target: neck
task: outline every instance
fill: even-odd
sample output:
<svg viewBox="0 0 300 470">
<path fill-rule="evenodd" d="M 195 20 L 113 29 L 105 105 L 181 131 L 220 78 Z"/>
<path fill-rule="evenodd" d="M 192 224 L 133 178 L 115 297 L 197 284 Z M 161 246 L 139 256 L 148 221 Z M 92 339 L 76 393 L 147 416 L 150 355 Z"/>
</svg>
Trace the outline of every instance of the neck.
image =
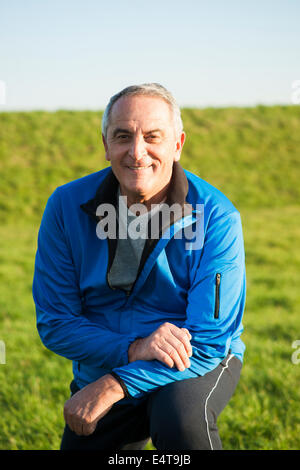
<svg viewBox="0 0 300 470">
<path fill-rule="evenodd" d="M 152 196 L 139 194 L 131 194 L 123 190 L 120 184 L 120 194 L 127 197 L 127 206 L 129 209 L 131 205 L 139 203 L 145 205 L 147 211 L 151 211 L 151 205 L 164 203 L 163 202 L 166 200 L 169 183 L 167 185 L 158 192 Z"/>
</svg>

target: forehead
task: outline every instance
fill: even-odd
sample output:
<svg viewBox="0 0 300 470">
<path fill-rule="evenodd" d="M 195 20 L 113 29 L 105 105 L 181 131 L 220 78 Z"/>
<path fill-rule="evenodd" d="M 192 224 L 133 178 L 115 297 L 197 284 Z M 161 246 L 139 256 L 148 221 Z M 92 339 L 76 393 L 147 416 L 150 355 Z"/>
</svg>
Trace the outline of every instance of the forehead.
<svg viewBox="0 0 300 470">
<path fill-rule="evenodd" d="M 173 119 L 171 107 L 166 101 L 158 97 L 138 95 L 136 96 L 125 96 L 120 98 L 112 107 L 110 118 L 110 126 L 114 127 L 121 124 L 131 127 L 140 127 L 142 128 L 152 126 L 165 128 L 170 126 L 173 127 Z"/>
</svg>

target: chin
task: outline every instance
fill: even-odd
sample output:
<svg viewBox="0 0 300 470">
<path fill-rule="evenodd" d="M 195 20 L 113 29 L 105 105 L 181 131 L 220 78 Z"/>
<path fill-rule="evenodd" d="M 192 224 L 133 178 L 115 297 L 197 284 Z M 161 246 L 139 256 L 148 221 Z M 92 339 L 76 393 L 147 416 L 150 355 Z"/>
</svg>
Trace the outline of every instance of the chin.
<svg viewBox="0 0 300 470">
<path fill-rule="evenodd" d="M 143 191 L 141 192 L 148 191 L 153 186 L 149 184 L 150 178 L 144 175 L 142 177 L 142 175 L 139 177 L 131 178 L 127 180 L 127 182 L 126 187 L 131 190 L 134 190 L 138 192 Z"/>
<path fill-rule="evenodd" d="M 127 187 L 128 192 L 132 193 L 130 194 L 134 194 L 137 196 L 143 197 L 147 194 L 149 193 L 149 189 L 147 188 L 146 184 L 144 185 L 131 185 Z"/>
</svg>

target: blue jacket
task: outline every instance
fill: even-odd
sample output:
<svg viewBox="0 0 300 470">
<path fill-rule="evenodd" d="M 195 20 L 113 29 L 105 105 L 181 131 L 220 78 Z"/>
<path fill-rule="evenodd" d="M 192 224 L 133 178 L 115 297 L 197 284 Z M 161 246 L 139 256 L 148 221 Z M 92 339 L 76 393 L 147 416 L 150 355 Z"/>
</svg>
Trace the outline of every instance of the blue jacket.
<svg viewBox="0 0 300 470">
<path fill-rule="evenodd" d="M 148 393 L 171 382 L 201 376 L 217 367 L 229 351 L 242 361 L 245 347 L 240 337 L 243 330 L 242 319 L 245 303 L 246 285 L 244 247 L 240 214 L 228 199 L 218 190 L 200 178 L 175 163 L 167 202 L 190 203 L 191 212 L 172 222 L 168 238 L 163 236 L 156 240 L 147 240 L 137 277 L 130 295 L 120 289 L 112 289 L 107 283 L 107 273 L 111 266 L 117 241 L 112 239 L 100 240 L 96 232 L 99 217 L 95 214 L 100 203 L 110 203 L 116 205 L 117 181 L 110 167 L 58 187 L 49 198 L 43 215 L 39 232 L 33 283 L 33 293 L 36 309 L 38 331 L 43 344 L 52 351 L 73 361 L 74 379 L 80 388 L 112 371 L 123 382 L 131 398 L 124 398 L 123 401 L 143 398 Z M 150 361 L 138 360 L 128 364 L 128 348 L 136 338 L 148 336 L 165 321 L 188 329 L 192 336 L 193 355 L 190 359 L 191 366 L 183 371 L 171 368 L 156 360 Z M 203 242 L 197 249 L 183 237 L 175 237 L 179 230 L 195 227 L 197 221 L 202 220 Z M 196 207 L 204 207 L 204 212 L 199 211 Z"/>
</svg>

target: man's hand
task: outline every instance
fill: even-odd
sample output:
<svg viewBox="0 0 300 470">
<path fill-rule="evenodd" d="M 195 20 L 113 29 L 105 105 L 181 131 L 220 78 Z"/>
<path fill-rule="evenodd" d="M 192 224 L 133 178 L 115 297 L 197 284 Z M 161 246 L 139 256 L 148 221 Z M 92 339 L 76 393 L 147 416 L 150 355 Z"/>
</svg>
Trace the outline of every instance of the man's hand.
<svg viewBox="0 0 300 470">
<path fill-rule="evenodd" d="M 111 409 L 112 405 L 124 397 L 124 392 L 118 381 L 114 377 L 107 373 L 106 375 L 75 393 L 65 404 L 64 409 L 64 418 L 69 427 L 78 435 L 89 435 L 93 433 L 99 420 Z"/>
<path fill-rule="evenodd" d="M 139 338 L 130 345 L 128 353 L 129 362 L 133 362 L 137 360 L 152 360 L 156 359 L 164 363 L 171 368 L 175 365 L 179 371 L 183 371 L 190 366 L 189 356 L 192 356 L 192 349 L 190 341 L 192 337 L 186 328 L 180 328 L 173 324 L 167 322 L 163 324 L 149 336 L 144 338 Z"/>
</svg>

